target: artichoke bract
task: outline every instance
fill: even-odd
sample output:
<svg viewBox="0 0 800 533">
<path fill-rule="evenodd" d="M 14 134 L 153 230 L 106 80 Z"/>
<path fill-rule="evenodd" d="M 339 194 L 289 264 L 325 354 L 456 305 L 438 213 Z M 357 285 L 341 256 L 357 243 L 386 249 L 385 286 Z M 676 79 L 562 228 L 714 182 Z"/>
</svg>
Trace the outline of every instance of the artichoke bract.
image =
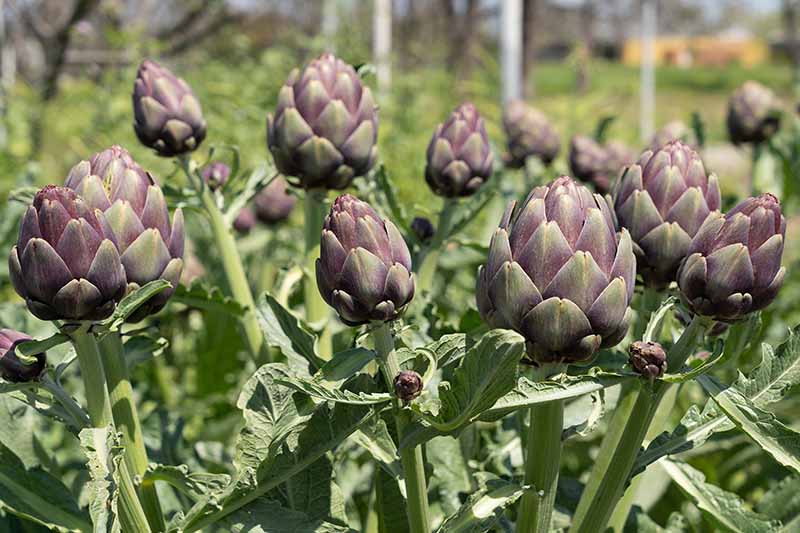
<svg viewBox="0 0 800 533">
<path fill-rule="evenodd" d="M 484 122 L 474 105 L 470 103 L 464 103 L 457 107 L 444 124 L 439 124 L 434 132 L 427 148 L 425 178 L 431 189 L 438 195 L 451 198 L 473 195 L 492 174 L 493 156 Z"/>
<path fill-rule="evenodd" d="M 82 161 L 72 168 L 64 185 L 77 192 L 90 207 L 103 212 L 114 235 L 130 291 L 158 278 L 169 281 L 173 286 L 157 294 L 136 310 L 129 320 L 137 321 L 163 308 L 177 286 L 183 266 L 184 240 L 184 221 L 181 209 L 176 210 L 171 224 L 164 194 L 153 177 L 139 166 L 125 149 L 119 146 L 112 147 L 96 154 L 89 161 Z"/>
<path fill-rule="evenodd" d="M 782 214 L 779 202 L 775 196 L 767 193 L 760 196 L 746 199 L 725 215 L 714 213 L 707 218 L 696 234 L 691 244 L 688 256 L 678 271 L 678 283 L 682 296 L 691 310 L 695 313 L 722 321 L 732 322 L 743 318 L 749 313 L 762 309 L 774 300 L 783 282 L 785 270 L 781 265 L 785 236 L 786 222 Z"/>
<path fill-rule="evenodd" d="M 707 175 L 701 157 L 687 145 L 679 141 L 673 141 L 654 151 L 644 151 L 637 164 L 627 167 L 614 190 L 614 207 L 620 226 L 627 228 L 631 235 L 638 263 L 637 269 L 646 284 L 658 289 L 663 288 L 676 279 L 676 272 L 681 262 L 688 254 L 692 239 L 710 212 L 720 209 L 720 191 L 716 175 Z"/>
<path fill-rule="evenodd" d="M 511 203 L 491 241 L 487 263 L 479 269 L 476 292 L 479 314 L 492 327 L 514 329 L 527 339 L 528 357 L 536 364 L 588 361 L 601 347 L 613 346 L 625 336 L 630 320 L 629 305 L 633 294 L 636 264 L 631 239 L 626 229 L 616 234 L 612 212 L 604 199 L 565 175 L 548 185 L 533 189 L 520 209 Z"/>
<path fill-rule="evenodd" d="M 508 157 L 507 165 L 513 168 L 522 168 L 528 156 L 535 156 L 540 158 L 545 165 L 549 165 L 556 157 L 560 148 L 560 138 L 552 125 L 541 111 L 528 105 L 520 100 L 513 100 L 506 107 L 503 114 L 503 126 L 507 137 Z"/>
<path fill-rule="evenodd" d="M 377 157 L 377 141 L 378 123 L 377 110 L 370 89 L 364 85 L 353 67 L 328 52 L 311 62 L 301 71 L 294 69 L 279 93 L 275 113 L 267 118 L 267 143 L 279 172 L 297 180 L 297 185 L 303 188 L 344 189 L 357 177 L 366 174 L 373 166 Z"/>
<path fill-rule="evenodd" d="M 32 381 L 40 377 L 45 368 L 46 362 L 46 353 L 39 353 L 34 355 L 35 362 L 27 364 L 20 360 L 15 351 L 16 346 L 20 343 L 34 339 L 23 333 L 10 329 L 0 329 L 0 376 L 7 381 L 16 382 L 27 382 Z"/>
<path fill-rule="evenodd" d="M 215 161 L 204 167 L 202 173 L 202 178 L 211 190 L 217 190 L 221 188 L 225 185 L 229 178 L 231 170 L 229 166 L 223 162 Z"/>
<path fill-rule="evenodd" d="M 25 300 L 29 310 L 41 320 L 101 320 L 111 315 L 117 303 L 126 293 L 126 273 L 121 261 L 114 233 L 102 212 L 93 209 L 71 189 L 49 185 L 38 192 L 22 218 L 17 244 L 13 247 L 9 259 L 10 278 L 17 293 Z"/>
<path fill-rule="evenodd" d="M 207 126 L 203 116 L 201 106 L 188 84 L 165 67 L 151 60 L 144 60 L 138 69 L 132 96 L 134 115 L 134 130 L 141 143 L 155 150 L 160 156 L 169 157 L 194 151 L 205 138 Z"/>
<path fill-rule="evenodd" d="M 381 219 L 370 205 L 346 193 L 335 200 L 324 223 L 321 240 L 320 258 L 316 261 L 316 274 L 318 286 L 323 299 L 335 309 L 344 323 L 353 326 L 373 321 L 389 321 L 398 317 L 413 297 L 415 286 L 411 271 L 410 252 L 400 233 L 391 221 Z"/>
<path fill-rule="evenodd" d="M 296 200 L 295 196 L 287 192 L 288 186 L 287 182 L 281 175 L 274 179 L 255 196 L 254 201 L 255 213 L 258 220 L 265 224 L 270 225 L 278 223 L 288 218 L 295 206 Z"/>
<path fill-rule="evenodd" d="M 748 143 L 760 143 L 769 139 L 778 130 L 780 123 L 777 98 L 769 88 L 753 80 L 746 82 L 733 93 L 728 103 L 727 128 L 731 142 L 735 144 Z"/>
</svg>

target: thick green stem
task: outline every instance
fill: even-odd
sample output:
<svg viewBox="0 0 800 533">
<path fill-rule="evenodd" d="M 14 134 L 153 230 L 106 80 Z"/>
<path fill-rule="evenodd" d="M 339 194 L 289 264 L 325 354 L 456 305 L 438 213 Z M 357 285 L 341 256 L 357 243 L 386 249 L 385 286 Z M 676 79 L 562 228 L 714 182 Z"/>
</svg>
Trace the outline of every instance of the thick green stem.
<svg viewBox="0 0 800 533">
<path fill-rule="evenodd" d="M 458 204 L 458 200 L 454 199 L 447 199 L 440 213 L 435 235 L 427 246 L 420 252 L 415 260 L 414 268 L 418 275 L 418 289 L 421 294 L 429 292 L 432 288 L 442 248 L 452 233 L 453 216 L 457 210 Z"/>
<path fill-rule="evenodd" d="M 306 319 L 310 324 L 321 325 L 322 328 L 318 342 L 318 347 L 321 357 L 328 359 L 332 356 L 333 349 L 331 332 L 327 321 L 330 315 L 329 308 L 319 293 L 316 281 L 316 261 L 320 253 L 320 243 L 323 224 L 328 209 L 326 200 L 328 192 L 324 189 L 307 190 L 304 205 L 305 253 L 306 276 L 304 276 L 304 298 L 306 309 Z"/>
<path fill-rule="evenodd" d="M 400 450 L 401 463 L 403 467 L 407 497 L 407 514 L 411 533 L 430 533 L 430 515 L 428 507 L 427 492 L 424 464 L 421 445 L 410 448 L 405 448 Z M 394 340 L 389 324 L 382 323 L 373 330 L 372 334 L 382 373 L 390 391 L 394 388 L 394 378 L 401 371 L 394 350 Z M 405 415 L 400 412 L 401 405 L 399 399 L 395 398 L 394 403 L 398 436 L 401 441 L 407 422 Z"/>
<path fill-rule="evenodd" d="M 133 396 L 133 392 L 124 355 L 124 351 L 121 335 L 117 332 L 111 332 L 100 341 L 100 348 L 104 357 L 104 370 L 110 397 L 113 420 L 117 429 L 122 435 L 122 442 L 125 448 L 125 461 L 133 476 L 144 476 L 149 463 L 136 405 Z M 150 480 L 143 480 L 138 489 L 144 510 L 151 528 L 155 531 L 166 531 L 166 526 L 154 482 Z"/>
<path fill-rule="evenodd" d="M 519 533 L 545 533 L 549 532 L 554 507 L 559 475 L 564 414 L 564 401 L 554 401 L 536 405 L 530 408 L 530 417 L 526 441 L 525 468 L 524 482 L 533 488 L 524 494 L 519 506 L 516 528 Z M 553 374 L 563 371 L 563 366 L 557 365 L 542 370 L 538 379 L 543 379 Z"/>
<path fill-rule="evenodd" d="M 619 423 L 623 428 L 620 436 L 618 427 L 612 427 L 604 438 L 596 467 L 592 472 L 590 481 L 585 488 L 573 519 L 571 532 L 586 533 L 604 530 L 623 492 L 637 455 L 644 441 L 651 423 L 670 384 L 665 382 L 655 382 L 652 387 L 641 387 L 636 395 L 635 402 L 628 416 L 623 419 L 621 414 L 615 412 L 615 422 L 619 414 Z M 668 368 L 674 372 L 680 369 L 707 328 L 707 320 L 696 315 L 668 354 Z M 634 401 L 632 397 L 625 402 Z"/>
</svg>

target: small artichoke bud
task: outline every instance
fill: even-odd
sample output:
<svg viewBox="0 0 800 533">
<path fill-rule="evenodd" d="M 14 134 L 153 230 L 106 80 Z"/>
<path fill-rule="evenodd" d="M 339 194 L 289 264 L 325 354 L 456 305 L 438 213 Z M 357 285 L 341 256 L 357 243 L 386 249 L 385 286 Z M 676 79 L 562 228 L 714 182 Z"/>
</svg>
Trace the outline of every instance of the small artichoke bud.
<svg viewBox="0 0 800 533">
<path fill-rule="evenodd" d="M 256 218 L 252 210 L 248 207 L 243 207 L 239 212 L 233 222 L 233 227 L 238 233 L 245 234 L 249 233 L 254 227 L 256 223 Z"/>
<path fill-rule="evenodd" d="M 630 316 L 629 307 L 634 288 L 636 263 L 631 240 L 627 230 L 616 232 L 612 213 L 606 200 L 565 175 L 548 185 L 533 189 L 519 210 L 512 201 L 492 239 L 486 264 L 480 267 L 476 289 L 478 309 L 482 318 L 492 327 L 514 329 L 526 338 L 529 356 L 535 364 L 580 362 L 591 359 L 600 348 L 613 346 L 622 340 L 628 329 Z"/>
<path fill-rule="evenodd" d="M 647 285 L 660 289 L 676 279 L 677 270 L 682 260 L 688 255 L 691 242 L 703 222 L 710 213 L 720 208 L 720 192 L 716 175 L 707 175 L 701 157 L 687 145 L 679 141 L 673 141 L 654 151 L 649 150 L 644 152 L 637 163 L 627 168 L 616 185 L 614 193 L 614 207 L 620 225 L 630 231 L 638 263 L 637 270 Z"/>
<path fill-rule="evenodd" d="M 492 174 L 493 156 L 484 122 L 474 105 L 470 103 L 464 103 L 455 109 L 446 122 L 437 126 L 427 148 L 427 163 L 425 173 L 426 180 L 433 192 L 441 196 L 453 198 L 473 195 Z"/>
<path fill-rule="evenodd" d="M 525 165 L 525 160 L 530 156 L 536 156 L 547 166 L 556 158 L 560 148 L 560 137 L 542 112 L 520 100 L 514 100 L 508 104 L 503 113 L 503 126 L 507 136 L 508 150 L 508 166 L 519 169 Z"/>
<path fill-rule="evenodd" d="M 707 217 L 691 242 L 687 257 L 680 267 L 677 280 L 683 299 L 694 313 L 721 321 L 732 322 L 742 319 L 749 313 L 762 309 L 774 300 L 783 282 L 786 269 L 780 265 L 784 246 L 786 224 L 778 199 L 770 193 L 746 199 L 725 215 L 715 212 Z"/>
<path fill-rule="evenodd" d="M 769 88 L 753 80 L 746 82 L 733 93 L 729 101 L 727 119 L 727 126 L 730 139 L 733 144 L 750 143 L 761 143 L 769 139 L 778 129 L 780 125 L 779 106 L 776 96 Z"/>
<path fill-rule="evenodd" d="M 188 84 L 165 67 L 151 60 L 144 60 L 138 69 L 132 96 L 134 115 L 134 130 L 141 143 L 155 150 L 159 156 L 170 157 L 194 151 L 205 138 L 207 128 L 200 104 Z"/>
<path fill-rule="evenodd" d="M 636 153 L 624 143 L 619 141 L 610 141 L 604 145 L 606 156 L 606 169 L 609 176 L 614 180 L 620 176 L 624 168 L 636 162 Z"/>
<path fill-rule="evenodd" d="M 577 135 L 571 139 L 569 153 L 569 164 L 574 177 L 584 182 L 593 183 L 596 191 L 602 194 L 608 192 L 611 184 L 607 166 L 607 154 L 602 146 L 589 136 Z"/>
<path fill-rule="evenodd" d="M 215 161 L 205 167 L 202 172 L 202 177 L 207 186 L 213 191 L 215 191 L 222 188 L 228 180 L 230 175 L 231 170 L 229 166 L 223 162 Z"/>
<path fill-rule="evenodd" d="M 120 258 L 116 237 L 103 213 L 93 209 L 71 189 L 49 185 L 38 192 L 22 218 L 18 240 L 9 257 L 9 274 L 16 292 L 25 300 L 29 310 L 41 320 L 100 320 L 110 316 L 119 300 L 124 296 L 126 289 L 126 273 Z"/>
<path fill-rule="evenodd" d="M 423 388 L 422 378 L 417 372 L 405 370 L 398 373 L 394 380 L 394 387 L 396 396 L 406 403 L 410 402 L 414 399 L 419 396 Z"/>
<path fill-rule="evenodd" d="M 90 207 L 103 212 L 115 239 L 125 271 L 129 290 L 133 290 L 155 280 L 162 279 L 168 281 L 173 286 L 156 295 L 141 306 L 129 317 L 129 321 L 136 322 L 159 311 L 165 306 L 178 284 L 183 267 L 183 257 L 185 240 L 184 221 L 181 209 L 176 209 L 171 223 L 165 198 L 161 189 L 153 177 L 139 166 L 125 149 L 119 146 L 112 147 L 96 154 L 88 161 L 82 161 L 72 168 L 64 184 L 81 196 Z"/>
<path fill-rule="evenodd" d="M 46 362 L 46 353 L 39 353 L 34 355 L 35 362 L 28 364 L 19 359 L 15 352 L 16 346 L 20 343 L 34 339 L 23 333 L 9 329 L 0 329 L 0 374 L 5 380 L 16 383 L 23 382 L 29 382 L 38 379 L 42 374 L 45 368 Z"/>
<path fill-rule="evenodd" d="M 410 227 L 419 241 L 424 244 L 430 241 L 435 234 L 436 229 L 429 219 L 422 217 L 415 217 L 412 221 Z"/>
<path fill-rule="evenodd" d="M 680 141 L 694 148 L 698 145 L 693 131 L 683 122 L 679 120 L 674 120 L 666 124 L 653 135 L 650 145 L 650 149 L 654 151 L 667 144 L 674 141 Z"/>
<path fill-rule="evenodd" d="M 631 365 L 635 371 L 644 377 L 651 379 L 661 378 L 667 370 L 667 358 L 665 350 L 659 343 L 654 342 L 634 341 L 629 348 L 629 360 Z"/>
<path fill-rule="evenodd" d="M 335 309 L 344 323 L 354 326 L 373 321 L 389 321 L 398 317 L 414 296 L 414 283 L 409 249 L 398 230 L 391 221 L 381 219 L 370 205 L 346 193 L 335 200 L 324 222 L 321 240 L 320 258 L 316 262 L 316 274 L 318 286 L 323 299 Z"/>
<path fill-rule="evenodd" d="M 294 208 L 296 201 L 296 197 L 287 191 L 288 185 L 286 181 L 282 176 L 278 176 L 266 187 L 261 190 L 255 197 L 254 202 L 255 210 L 258 220 L 265 224 L 270 225 L 278 223 L 288 218 Z"/>
<path fill-rule="evenodd" d="M 370 89 L 364 85 L 353 67 L 328 52 L 311 62 L 301 71 L 294 69 L 279 93 L 275 113 L 267 119 L 267 143 L 280 173 L 298 180 L 297 185 L 303 188 L 345 189 L 355 177 L 365 175 L 374 165 L 377 155 L 378 115 Z"/>
</svg>

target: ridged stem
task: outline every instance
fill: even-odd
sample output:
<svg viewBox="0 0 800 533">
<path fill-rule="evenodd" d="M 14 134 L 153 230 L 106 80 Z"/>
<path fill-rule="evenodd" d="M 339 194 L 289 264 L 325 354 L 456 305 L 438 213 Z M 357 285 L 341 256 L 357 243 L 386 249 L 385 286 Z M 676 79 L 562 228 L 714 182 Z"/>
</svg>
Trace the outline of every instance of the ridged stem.
<svg viewBox="0 0 800 533">
<path fill-rule="evenodd" d="M 420 294 L 428 293 L 432 289 L 442 248 L 447 240 L 450 236 L 452 229 L 452 219 L 458 206 L 458 200 L 447 198 L 439 215 L 435 234 L 428 245 L 421 251 L 415 259 L 414 269 L 418 274 L 418 290 Z"/>
<path fill-rule="evenodd" d="M 306 275 L 303 284 L 306 313 L 306 321 L 311 324 L 322 324 L 322 329 L 318 341 L 318 348 L 320 356 L 324 359 L 329 359 L 333 354 L 331 330 L 327 322 L 330 316 L 330 309 L 321 296 L 316 281 L 316 261 L 320 254 L 320 242 L 324 220 L 328 210 L 327 201 L 327 189 L 313 189 L 306 191 L 304 207 L 305 255 Z"/>
<path fill-rule="evenodd" d="M 411 448 L 404 448 L 399 451 L 405 479 L 407 498 L 407 514 L 411 533 L 430 533 L 431 529 L 422 447 L 418 445 Z M 380 323 L 372 332 L 374 343 L 382 373 L 390 391 L 394 390 L 394 379 L 400 371 L 395 353 L 394 338 L 388 323 Z M 404 415 L 400 411 L 401 405 L 400 400 L 395 397 L 394 402 L 395 417 L 399 440 L 402 440 L 407 421 Z"/>
</svg>

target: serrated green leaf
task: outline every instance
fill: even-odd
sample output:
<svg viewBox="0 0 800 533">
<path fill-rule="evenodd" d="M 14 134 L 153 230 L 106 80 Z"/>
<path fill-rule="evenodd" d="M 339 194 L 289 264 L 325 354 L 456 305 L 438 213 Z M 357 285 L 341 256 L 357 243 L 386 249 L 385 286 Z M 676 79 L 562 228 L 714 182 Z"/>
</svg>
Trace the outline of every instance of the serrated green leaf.
<svg viewBox="0 0 800 533">
<path fill-rule="evenodd" d="M 285 503 L 288 508 L 304 513 L 308 518 L 323 520 L 345 527 L 347 523 L 344 500 L 341 491 L 334 481 L 334 474 L 332 461 L 329 452 L 294 476 L 285 483 L 285 490 L 275 492 L 285 493 Z"/>
<path fill-rule="evenodd" d="M 17 202 L 27 206 L 32 204 L 37 193 L 40 189 L 34 186 L 28 186 L 24 187 L 21 187 L 14 189 L 9 193 L 8 198 L 9 201 Z"/>
<path fill-rule="evenodd" d="M 604 389 L 580 397 L 573 401 L 564 408 L 564 427 L 561 440 L 565 440 L 574 436 L 587 436 L 594 430 L 598 422 L 603 416 L 605 412 L 605 401 Z"/>
<path fill-rule="evenodd" d="M 800 517 L 800 476 L 795 475 L 791 475 L 786 477 L 770 488 L 758 502 L 756 506 L 756 511 L 773 519 L 779 520 L 784 523 L 784 529 L 788 526 L 791 521 L 796 520 Z"/>
<path fill-rule="evenodd" d="M 172 286 L 167 280 L 159 279 L 147 283 L 128 294 L 121 300 L 110 317 L 102 322 L 112 331 L 117 330 L 124 324 L 125 320 L 129 317 L 142 305 L 156 295 Z"/>
<path fill-rule="evenodd" d="M 665 320 L 671 310 L 677 302 L 677 298 L 673 297 L 669 297 L 660 304 L 657 310 L 652 313 L 649 320 L 642 338 L 643 342 L 657 342 Z"/>
<path fill-rule="evenodd" d="M 375 392 L 369 393 L 360 391 L 356 392 L 350 390 L 328 387 L 313 379 L 305 379 L 295 375 L 287 369 L 280 369 L 276 368 L 273 375 L 275 383 L 295 390 L 319 400 L 348 404 L 359 405 L 373 405 L 387 402 L 391 400 L 391 396 L 387 393 L 379 393 Z"/>
<path fill-rule="evenodd" d="M 724 353 L 724 344 L 720 339 L 714 348 L 714 352 L 703 361 L 699 361 L 697 365 L 681 373 L 674 374 L 666 373 L 661 379 L 666 382 L 673 383 L 682 383 L 687 381 L 696 379 L 710 371 L 713 368 L 722 360 Z"/>
<path fill-rule="evenodd" d="M 26 341 L 18 344 L 15 348 L 16 353 L 21 356 L 32 356 L 44 352 L 62 344 L 69 342 L 69 336 L 61 333 L 56 333 L 51 336 L 42 340 L 38 340 Z"/>
<path fill-rule="evenodd" d="M 367 451 L 378 464 L 382 468 L 394 479 L 398 479 L 398 482 L 402 479 L 402 469 L 398 459 L 398 453 L 397 448 L 383 419 L 378 418 L 376 422 L 354 432 L 351 437 L 352 441 L 360 446 Z M 398 483 L 401 493 L 406 489 L 404 483 Z"/>
<path fill-rule="evenodd" d="M 376 358 L 375 351 L 357 347 L 345 351 L 334 354 L 332 358 L 323 365 L 314 377 L 315 380 L 329 383 L 330 384 L 338 384 L 352 377 L 362 370 L 365 366 Z"/>
<path fill-rule="evenodd" d="M 493 479 L 486 488 L 472 495 L 456 514 L 447 518 L 437 530 L 437 533 L 482 533 L 490 530 L 495 525 L 506 509 L 517 501 L 529 488 L 522 486 Z"/>
<path fill-rule="evenodd" d="M 776 530 L 781 524 L 749 510 L 738 496 L 706 482 L 703 474 L 686 463 L 666 459 L 659 464 L 678 486 L 704 513 L 717 526 L 727 531 L 746 533 L 760 533 Z"/>
<path fill-rule="evenodd" d="M 305 324 L 288 310 L 283 307 L 277 300 L 268 293 L 264 293 L 256 308 L 256 315 L 267 344 L 278 348 L 289 361 L 292 368 L 296 370 L 310 363 L 312 372 L 318 370 L 324 363 L 317 355 L 315 349 L 316 337 Z"/>
<path fill-rule="evenodd" d="M 461 360 L 466 353 L 467 341 L 467 336 L 462 333 L 444 335 L 437 340 L 424 347 L 434 353 L 436 358 L 438 367 L 444 368 Z"/>
<path fill-rule="evenodd" d="M 169 484 L 183 494 L 196 501 L 210 493 L 216 492 L 226 487 L 230 483 L 231 477 L 226 474 L 215 474 L 202 472 L 198 473 L 191 473 L 187 465 L 174 466 L 158 464 L 150 464 L 143 477 L 145 480 L 156 481 L 162 481 Z"/>
<path fill-rule="evenodd" d="M 161 337 L 155 338 L 149 335 L 136 335 L 127 339 L 124 344 L 124 354 L 126 363 L 129 370 L 142 363 L 161 355 L 170 343 L 165 338 Z"/>
<path fill-rule="evenodd" d="M 223 294 L 221 290 L 215 286 L 210 288 L 199 282 L 193 282 L 189 287 L 179 284 L 171 298 L 175 302 L 181 303 L 189 307 L 200 309 L 211 312 L 215 312 L 224 313 L 235 317 L 239 317 L 244 313 L 245 309 L 242 305 L 235 300 Z"/>
<path fill-rule="evenodd" d="M 314 519 L 302 512 L 291 510 L 284 507 L 278 501 L 262 498 L 237 511 L 218 525 L 233 533 L 356 533 L 347 527 L 331 523 L 321 519 Z"/>
<path fill-rule="evenodd" d="M 120 445 L 118 436 L 112 427 L 104 428 L 86 428 L 81 431 L 79 437 L 82 448 L 88 459 L 88 467 L 91 479 L 88 483 L 89 499 L 89 510 L 92 520 L 94 533 L 120 532 L 121 528 L 118 511 L 118 489 L 119 481 L 117 473 L 120 467 L 123 456 L 123 450 Z"/>
<path fill-rule="evenodd" d="M 409 533 L 410 529 L 406 512 L 406 501 L 400 491 L 399 486 L 403 483 L 398 483 L 397 479 L 389 476 L 381 469 L 377 469 L 375 473 L 374 488 L 376 496 L 375 502 L 378 519 L 378 533 Z"/>
<path fill-rule="evenodd" d="M 427 462 L 433 466 L 433 471 L 428 492 L 438 494 L 443 514 L 448 515 L 454 514 L 462 507 L 461 494 L 469 494 L 473 492 L 472 474 L 462 451 L 460 439 L 444 436 L 435 438 L 426 443 L 425 449 Z"/>
</svg>

